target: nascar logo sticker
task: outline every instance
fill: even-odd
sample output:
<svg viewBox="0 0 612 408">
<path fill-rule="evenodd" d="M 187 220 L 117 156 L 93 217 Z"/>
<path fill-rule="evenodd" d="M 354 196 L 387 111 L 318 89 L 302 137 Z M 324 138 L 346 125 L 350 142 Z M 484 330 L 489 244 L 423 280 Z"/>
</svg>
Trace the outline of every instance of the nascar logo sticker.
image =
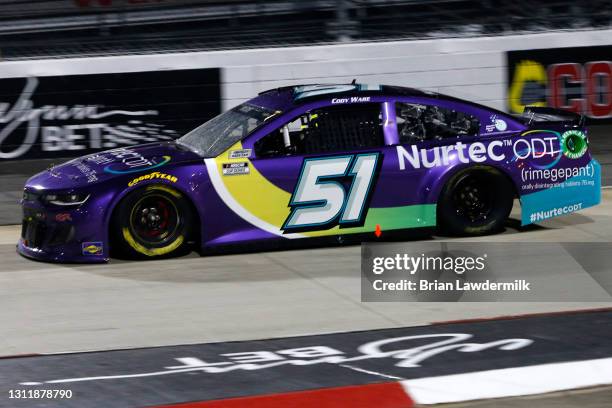
<svg viewBox="0 0 612 408">
<path fill-rule="evenodd" d="M 249 174 L 250 172 L 249 166 L 247 162 L 242 162 L 238 163 L 226 163 L 222 164 L 222 172 L 224 176 L 239 175 Z"/>
</svg>

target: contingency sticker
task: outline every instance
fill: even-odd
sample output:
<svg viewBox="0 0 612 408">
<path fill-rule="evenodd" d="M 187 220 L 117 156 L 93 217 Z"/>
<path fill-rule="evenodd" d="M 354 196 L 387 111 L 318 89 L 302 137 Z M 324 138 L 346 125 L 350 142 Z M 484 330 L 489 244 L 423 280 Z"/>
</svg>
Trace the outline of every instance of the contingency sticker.
<svg viewBox="0 0 612 408">
<path fill-rule="evenodd" d="M 229 152 L 229 159 L 233 159 L 248 158 L 251 154 L 251 149 L 243 149 L 239 150 L 233 150 Z"/>
<path fill-rule="evenodd" d="M 235 175 L 249 174 L 250 170 L 247 162 L 241 162 L 239 163 L 226 163 L 222 164 L 222 172 L 224 176 Z"/>
<path fill-rule="evenodd" d="M 82 254 L 85 255 L 102 255 L 103 253 L 103 243 L 101 242 L 83 242 L 82 245 Z"/>
</svg>

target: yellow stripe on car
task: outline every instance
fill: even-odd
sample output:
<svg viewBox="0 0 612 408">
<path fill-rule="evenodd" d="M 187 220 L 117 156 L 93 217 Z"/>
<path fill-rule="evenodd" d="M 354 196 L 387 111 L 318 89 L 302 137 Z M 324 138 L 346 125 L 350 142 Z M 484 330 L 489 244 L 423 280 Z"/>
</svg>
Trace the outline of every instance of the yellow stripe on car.
<svg viewBox="0 0 612 408">
<path fill-rule="evenodd" d="M 382 208 L 370 208 L 364 225 L 360 227 L 344 228 L 338 226 L 325 230 L 311 231 L 284 234 L 280 228 L 290 213 L 289 202 L 292 195 L 278 187 L 267 179 L 258 171 L 250 160 L 245 158 L 229 159 L 225 153 L 214 159 L 205 159 L 205 163 L 209 172 L 211 180 L 218 194 L 228 207 L 245 220 L 259 228 L 279 236 L 291 239 L 295 238 L 310 237 L 357 233 L 374 231 L 376 224 L 380 224 L 383 229 L 390 225 L 397 229 L 419 226 L 428 226 L 435 221 L 435 204 Z M 222 164 L 248 162 L 249 172 L 238 175 L 228 176 L 222 176 Z M 227 150 L 243 150 L 242 143 L 239 142 Z"/>
</svg>

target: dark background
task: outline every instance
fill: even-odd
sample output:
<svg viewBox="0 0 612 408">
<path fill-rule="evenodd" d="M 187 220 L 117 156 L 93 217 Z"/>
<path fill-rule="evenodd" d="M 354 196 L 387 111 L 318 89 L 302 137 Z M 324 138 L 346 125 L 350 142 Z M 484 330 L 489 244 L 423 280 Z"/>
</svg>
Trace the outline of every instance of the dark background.
<svg viewBox="0 0 612 408">
<path fill-rule="evenodd" d="M 40 77 L 30 79 L 31 85 L 38 81 L 36 89 L 26 98 L 32 102 L 28 108 L 24 106 L 26 95 L 21 97 L 22 103 L 16 105 L 28 82 L 27 78 L 0 79 L 0 120 L 0 132 L 15 124 L 15 120 L 23 119 L 15 129 L 0 139 L 0 164 L 6 160 L 45 158 L 72 157 L 106 149 L 177 138 L 221 112 L 220 69 L 200 69 Z M 56 144 L 50 152 L 43 147 L 43 134 L 49 131 L 78 134 L 79 138 L 72 143 Z M 37 136 L 28 151 L 13 157 L 10 153 L 24 144 L 28 131 Z M 91 131 L 82 125 L 96 125 L 99 131 L 100 141 L 91 135 Z M 103 114 L 112 111 L 128 112 L 132 115 L 117 113 L 96 118 L 91 113 Z M 149 112 L 143 115 L 133 115 L 136 112 Z M 67 127 L 75 125 L 80 125 L 78 129 Z"/>
</svg>

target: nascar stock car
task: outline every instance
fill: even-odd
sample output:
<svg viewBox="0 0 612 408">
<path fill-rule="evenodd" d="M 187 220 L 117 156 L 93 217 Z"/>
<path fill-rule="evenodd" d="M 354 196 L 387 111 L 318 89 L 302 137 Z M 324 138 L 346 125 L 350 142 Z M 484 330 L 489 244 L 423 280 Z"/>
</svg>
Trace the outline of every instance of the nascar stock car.
<svg viewBox="0 0 612 408">
<path fill-rule="evenodd" d="M 41 172 L 27 181 L 22 202 L 24 218 L 18 252 L 28 257 L 52 261 L 96 262 L 109 260 L 111 251 L 145 258 L 171 256 L 193 244 L 202 253 L 226 246 L 353 234 L 373 239 L 383 231 L 428 227 L 440 227 L 452 234 L 469 235 L 489 234 L 502 229 L 516 198 L 520 198 L 523 225 L 593 206 L 600 202 L 600 165 L 589 154 L 587 134 L 581 115 L 547 108 L 527 108 L 520 118 L 464 100 L 415 89 L 391 86 L 352 85 L 309 85 L 285 87 L 266 91 L 207 122 L 177 140 L 116 149 L 85 156 Z"/>
</svg>

